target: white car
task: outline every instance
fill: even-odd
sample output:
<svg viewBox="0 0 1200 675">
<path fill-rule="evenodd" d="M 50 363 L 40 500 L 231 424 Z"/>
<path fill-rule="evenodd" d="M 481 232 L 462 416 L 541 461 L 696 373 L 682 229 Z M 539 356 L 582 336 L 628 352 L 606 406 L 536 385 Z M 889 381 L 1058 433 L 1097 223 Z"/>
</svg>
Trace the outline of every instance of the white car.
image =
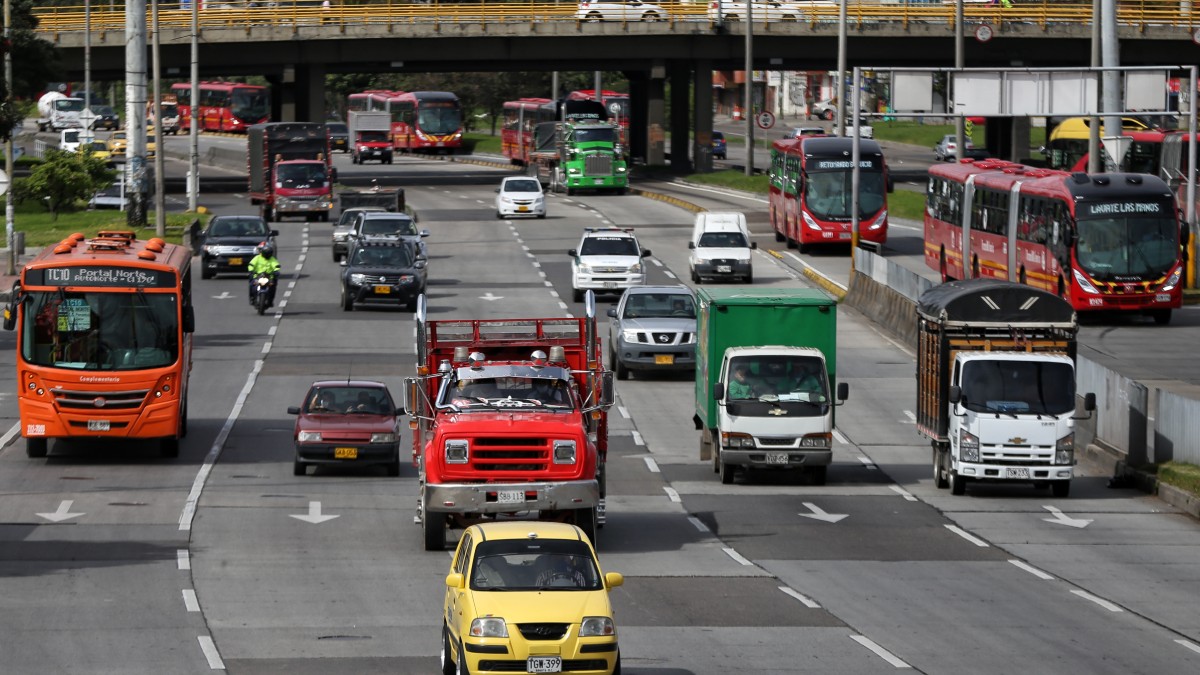
<svg viewBox="0 0 1200 675">
<path fill-rule="evenodd" d="M 94 140 L 94 136 L 89 135 L 83 129 L 62 129 L 60 133 L 59 149 L 68 152 L 77 152 L 83 143 L 89 143 Z"/>
<path fill-rule="evenodd" d="M 750 9 L 752 21 L 796 21 L 807 20 L 812 13 L 812 7 L 838 8 L 836 3 L 827 1 L 785 3 L 768 0 L 755 0 Z M 731 22 L 743 21 L 747 13 L 747 4 L 745 0 L 712 0 L 708 6 L 707 14 L 709 19 L 713 21 L 721 20 Z"/>
<path fill-rule="evenodd" d="M 496 189 L 497 195 L 495 201 L 496 215 L 498 219 L 514 216 L 534 216 L 543 220 L 546 216 L 545 196 L 540 182 L 535 178 L 520 176 L 510 176 L 503 179 L 499 188 Z"/>
<path fill-rule="evenodd" d="M 589 21 L 663 21 L 668 19 L 668 13 L 664 8 L 658 5 L 637 0 L 607 0 L 600 2 L 579 2 L 576 15 L 577 19 Z"/>
<path fill-rule="evenodd" d="M 587 290 L 592 290 L 596 293 L 612 293 L 621 294 L 627 288 L 644 285 L 646 276 L 642 259 L 652 253 L 647 249 L 642 249 L 631 229 L 613 228 L 586 228 L 578 248 L 567 251 L 571 257 L 573 297 L 576 302 L 582 301 Z"/>
<path fill-rule="evenodd" d="M 938 161 L 956 161 L 957 157 L 957 139 L 955 134 L 946 134 L 942 139 L 934 148 L 935 159 Z M 969 138 L 965 140 L 965 148 L 968 150 L 974 149 L 973 141 Z"/>
</svg>

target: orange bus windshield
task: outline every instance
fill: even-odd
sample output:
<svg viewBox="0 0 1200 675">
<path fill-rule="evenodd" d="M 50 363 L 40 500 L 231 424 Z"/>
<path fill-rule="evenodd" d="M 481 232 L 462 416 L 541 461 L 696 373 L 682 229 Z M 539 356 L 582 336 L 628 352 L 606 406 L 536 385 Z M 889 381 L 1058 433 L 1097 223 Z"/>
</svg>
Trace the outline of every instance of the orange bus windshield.
<svg viewBox="0 0 1200 675">
<path fill-rule="evenodd" d="M 179 309 L 177 293 L 59 291 L 27 291 L 20 347 L 23 359 L 31 365 L 84 370 L 131 370 L 162 367 L 174 364 L 179 358 Z"/>
</svg>

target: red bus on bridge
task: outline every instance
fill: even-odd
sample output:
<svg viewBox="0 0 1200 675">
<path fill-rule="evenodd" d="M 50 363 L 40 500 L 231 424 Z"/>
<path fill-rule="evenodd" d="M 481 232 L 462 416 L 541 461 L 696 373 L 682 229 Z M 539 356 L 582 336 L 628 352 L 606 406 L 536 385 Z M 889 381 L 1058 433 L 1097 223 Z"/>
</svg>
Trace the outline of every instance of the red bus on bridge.
<svg viewBox="0 0 1200 675">
<path fill-rule="evenodd" d="M 100 231 L 93 240 L 77 233 L 45 249 L 24 267 L 4 316 L 4 329 L 16 331 L 17 406 L 28 457 L 46 457 L 51 438 L 110 439 L 158 439 L 162 456 L 175 457 L 187 428 L 187 397 L 194 316 L 191 300 L 191 255 L 189 249 L 154 238 L 139 241 L 133 231 Z"/>
<path fill-rule="evenodd" d="M 850 159 L 853 139 L 842 137 L 808 136 L 776 141 L 772 146 L 769 198 L 769 216 L 776 240 L 805 251 L 813 244 L 851 243 L 852 238 L 852 163 Z M 858 201 L 860 239 L 881 245 L 886 243 L 888 230 L 887 195 L 893 188 L 881 148 L 875 141 L 862 139 L 859 142 L 860 158 Z"/>
<path fill-rule="evenodd" d="M 1178 219 L 1175 199 L 1164 181 L 1148 174 L 1068 172 L 1024 166 L 999 159 L 931 166 L 927 186 L 924 225 L 924 260 L 946 280 L 982 277 L 1008 279 L 1047 290 L 1069 300 L 1077 311 L 1113 310 L 1143 312 L 1160 324 L 1168 324 L 1173 309 L 1181 307 L 1185 270 L 1183 252 L 1189 233 Z"/>
<path fill-rule="evenodd" d="M 508 101 L 503 104 L 502 153 L 515 165 L 524 166 L 528 164 L 529 154 L 533 144 L 533 136 L 536 125 L 541 122 L 554 121 L 555 115 L 551 100 L 546 98 L 524 98 L 514 101 Z"/>
<path fill-rule="evenodd" d="M 268 87 L 235 82 L 214 82 L 199 82 L 198 125 L 201 131 L 219 131 L 242 132 L 249 126 L 270 121 L 271 102 Z M 191 85 L 187 83 L 176 83 L 171 86 L 171 92 L 177 98 L 182 130 L 190 130 L 191 118 Z"/>
</svg>

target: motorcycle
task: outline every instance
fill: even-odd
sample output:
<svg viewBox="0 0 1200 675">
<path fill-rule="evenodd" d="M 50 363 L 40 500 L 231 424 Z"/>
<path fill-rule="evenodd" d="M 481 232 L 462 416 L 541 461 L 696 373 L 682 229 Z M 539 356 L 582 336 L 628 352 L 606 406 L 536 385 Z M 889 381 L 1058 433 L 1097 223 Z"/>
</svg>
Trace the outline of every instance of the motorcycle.
<svg viewBox="0 0 1200 675">
<path fill-rule="evenodd" d="M 271 298 L 274 279 L 271 274 L 261 273 L 254 277 L 253 284 L 253 303 L 259 315 L 263 315 L 268 308 L 273 305 Z"/>
</svg>

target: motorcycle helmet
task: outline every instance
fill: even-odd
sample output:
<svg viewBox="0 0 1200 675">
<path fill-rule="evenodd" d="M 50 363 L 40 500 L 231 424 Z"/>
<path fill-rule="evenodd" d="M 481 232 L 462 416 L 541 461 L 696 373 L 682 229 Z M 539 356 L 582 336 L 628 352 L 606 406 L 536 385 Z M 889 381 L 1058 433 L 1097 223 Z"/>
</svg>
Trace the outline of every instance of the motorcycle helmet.
<svg viewBox="0 0 1200 675">
<path fill-rule="evenodd" d="M 265 258 L 270 258 L 274 256 L 276 250 L 272 242 L 262 242 L 258 247 L 258 253 Z"/>
</svg>

